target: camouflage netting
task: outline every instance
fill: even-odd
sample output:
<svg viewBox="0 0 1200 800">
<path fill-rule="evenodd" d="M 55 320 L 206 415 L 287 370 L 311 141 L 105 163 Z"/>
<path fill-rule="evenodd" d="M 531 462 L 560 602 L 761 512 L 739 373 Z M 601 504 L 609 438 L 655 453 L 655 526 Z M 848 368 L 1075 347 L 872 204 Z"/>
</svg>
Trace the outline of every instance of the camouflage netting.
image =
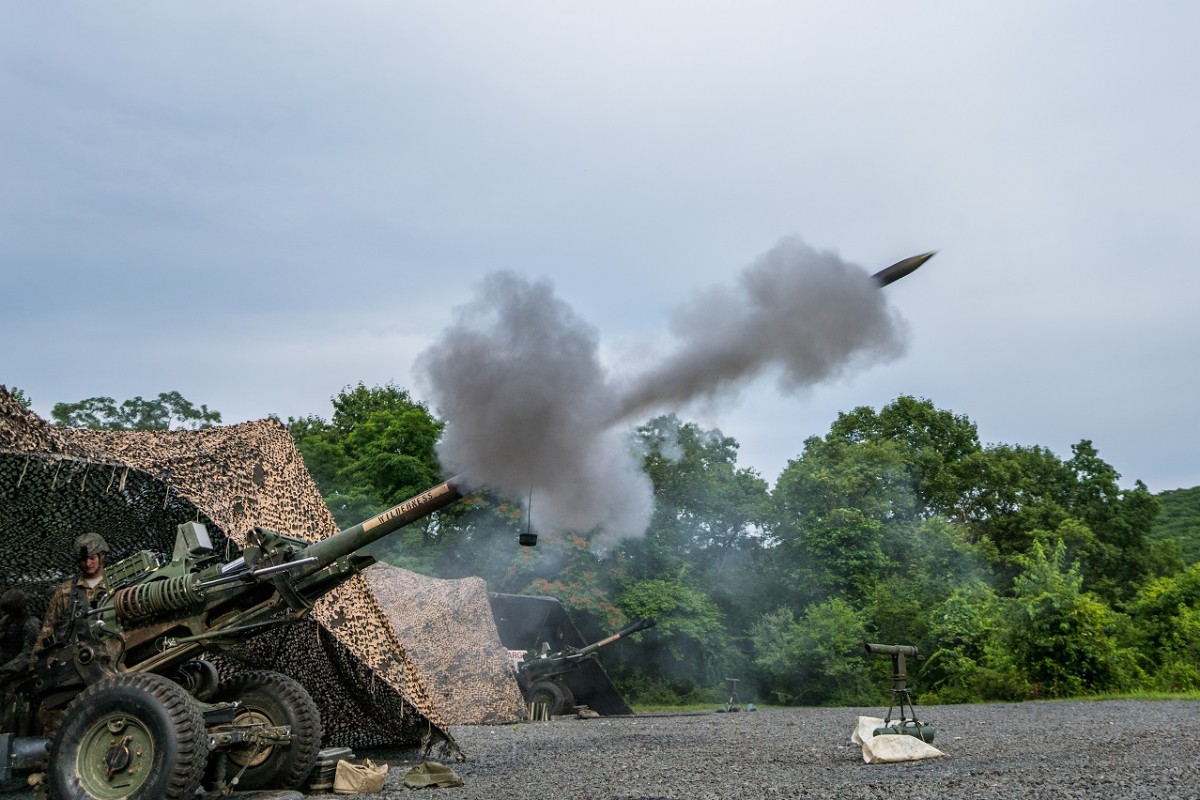
<svg viewBox="0 0 1200 800">
<path fill-rule="evenodd" d="M 420 673 L 439 710 L 449 724 L 499 724 L 527 718 L 525 706 L 507 650 L 502 643 L 493 618 L 486 585 L 483 579 L 437 580 L 386 564 L 376 564 L 363 574 Z M 448 651 L 447 642 L 459 642 L 457 650 Z"/>
<path fill-rule="evenodd" d="M 110 562 L 142 549 L 171 553 L 177 524 L 191 519 L 205 523 L 218 550 L 226 546 L 227 537 L 240 546 L 251 528 L 260 526 L 316 541 L 338 530 L 286 429 L 272 419 L 194 431 L 107 431 L 61 428 L 50 425 L 20 405 L 0 387 L 0 592 L 17 585 L 30 590 L 37 613 L 42 614 L 51 589 L 74 571 L 68 554 L 74 537 L 87 530 L 102 532 L 112 549 Z M 360 575 L 318 602 L 309 618 L 261 635 L 227 657 L 246 668 L 275 669 L 302 681 L 319 704 L 329 745 L 357 747 L 412 745 L 439 739 L 444 743 L 443 755 L 462 755 L 447 731 L 447 725 L 364 579 Z"/>
</svg>

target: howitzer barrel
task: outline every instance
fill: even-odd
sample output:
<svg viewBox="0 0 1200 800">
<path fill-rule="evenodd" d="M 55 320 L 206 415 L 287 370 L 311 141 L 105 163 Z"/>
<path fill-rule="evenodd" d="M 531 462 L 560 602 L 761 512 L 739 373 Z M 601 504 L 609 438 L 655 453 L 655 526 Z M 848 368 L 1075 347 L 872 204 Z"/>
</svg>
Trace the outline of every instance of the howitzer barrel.
<svg viewBox="0 0 1200 800">
<path fill-rule="evenodd" d="M 423 518 L 449 505 L 463 497 L 461 488 L 464 476 L 458 475 L 383 512 L 378 515 L 307 547 L 304 551 L 305 557 L 316 559 L 307 572 L 313 572 L 380 539 L 406 525 Z"/>
<path fill-rule="evenodd" d="M 582 656 L 586 656 L 611 643 L 623 637 L 654 626 L 655 620 L 648 618 L 643 619 L 633 623 L 606 638 L 582 648 L 577 655 Z"/>
</svg>

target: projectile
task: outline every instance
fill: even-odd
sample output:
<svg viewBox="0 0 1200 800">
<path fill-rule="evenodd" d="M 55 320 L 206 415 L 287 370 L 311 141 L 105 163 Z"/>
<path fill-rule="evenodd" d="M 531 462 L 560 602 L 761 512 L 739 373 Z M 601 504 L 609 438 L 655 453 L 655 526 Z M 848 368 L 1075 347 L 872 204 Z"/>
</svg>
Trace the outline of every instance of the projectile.
<svg viewBox="0 0 1200 800">
<path fill-rule="evenodd" d="M 907 258 L 892 265 L 876 273 L 872 277 L 879 283 L 880 287 L 886 286 L 908 275 L 920 267 L 928 260 L 934 256 L 937 251 L 932 251 L 923 254 Z"/>
</svg>

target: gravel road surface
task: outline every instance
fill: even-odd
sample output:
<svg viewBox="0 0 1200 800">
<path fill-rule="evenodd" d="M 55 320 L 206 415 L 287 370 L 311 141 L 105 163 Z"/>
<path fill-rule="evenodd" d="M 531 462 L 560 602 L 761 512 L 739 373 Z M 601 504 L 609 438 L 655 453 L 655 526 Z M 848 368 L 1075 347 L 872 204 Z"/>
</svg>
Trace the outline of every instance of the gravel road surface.
<svg viewBox="0 0 1200 800">
<path fill-rule="evenodd" d="M 632 716 L 591 719 L 563 718 L 519 725 L 454 727 L 452 732 L 467 754 L 467 762 L 450 764 L 466 784 L 460 788 L 411 790 L 403 787 L 403 774 L 417 762 L 396 753 L 356 753 L 390 763 L 384 798 L 440 797 L 444 800 L 637 800 L 733 798 L 1003 798 L 1007 800 L 1079 798 L 1200 798 L 1200 764 L 1187 743 L 1200 741 L 1200 701 L 1108 701 L 1104 702 L 1040 702 L 916 708 L 920 720 L 936 728 L 935 745 L 946 754 L 945 758 L 900 764 L 866 764 L 850 737 L 859 716 L 883 716 L 884 708 L 823 708 L 767 709 L 754 712 Z M 309 795 L 329 800 L 346 795 Z"/>
</svg>

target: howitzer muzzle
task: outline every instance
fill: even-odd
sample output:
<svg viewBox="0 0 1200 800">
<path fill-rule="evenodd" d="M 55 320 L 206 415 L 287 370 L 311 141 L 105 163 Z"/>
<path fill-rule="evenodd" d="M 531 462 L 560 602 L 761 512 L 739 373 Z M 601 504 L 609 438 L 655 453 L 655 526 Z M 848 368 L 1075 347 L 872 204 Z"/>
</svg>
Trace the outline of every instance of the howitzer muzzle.
<svg viewBox="0 0 1200 800">
<path fill-rule="evenodd" d="M 304 556 L 315 559 L 314 564 L 307 572 L 314 572 L 366 546 L 401 528 L 455 502 L 463 497 L 461 487 L 465 477 L 458 475 L 391 508 L 374 517 L 309 546 L 304 551 Z"/>
<path fill-rule="evenodd" d="M 644 618 L 631 624 L 617 633 L 616 636 L 621 637 L 653 627 L 657 622 L 651 618 Z"/>
<path fill-rule="evenodd" d="M 648 618 L 644 618 L 629 625 L 617 632 L 601 640 L 587 646 L 583 648 L 572 656 L 576 658 L 580 658 L 591 654 L 603 647 L 631 634 L 654 626 L 655 620 Z"/>
</svg>

